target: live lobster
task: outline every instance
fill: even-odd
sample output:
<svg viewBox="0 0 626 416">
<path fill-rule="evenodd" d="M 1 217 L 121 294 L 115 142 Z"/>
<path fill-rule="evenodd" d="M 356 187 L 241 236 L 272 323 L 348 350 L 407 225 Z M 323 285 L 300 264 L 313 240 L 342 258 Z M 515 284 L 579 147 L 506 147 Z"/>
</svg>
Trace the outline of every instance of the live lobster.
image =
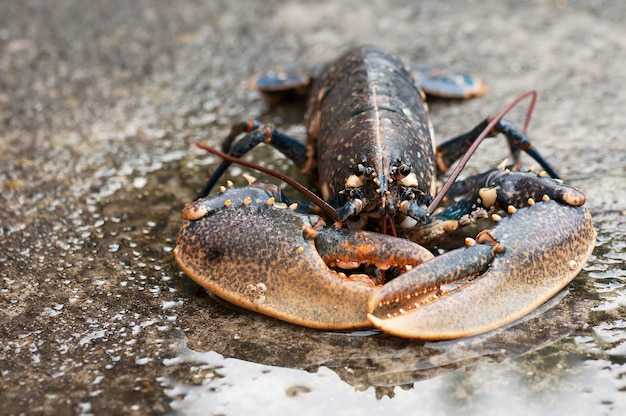
<svg viewBox="0 0 626 416">
<path fill-rule="evenodd" d="M 565 287 L 580 271 L 593 250 L 596 235 L 583 193 L 561 181 L 556 171 L 531 144 L 525 131 L 502 119 L 502 114 L 485 120 L 470 131 L 436 146 L 424 94 L 462 99 L 485 92 L 482 83 L 464 75 L 420 67 L 406 68 L 397 56 L 373 47 L 356 47 L 325 66 L 282 68 L 257 75 L 251 82 L 272 104 L 294 95 L 307 95 L 305 122 L 308 140 L 305 145 L 272 127 L 256 121 L 235 124 L 223 147 L 231 157 L 218 167 L 197 200 L 184 207 L 183 216 L 187 221 L 179 233 L 174 255 L 182 270 L 200 285 L 233 304 L 295 324 L 316 328 L 339 330 L 373 326 L 396 336 L 429 340 L 449 339 L 477 334 L 508 324 L 535 309 Z M 217 194 L 207 196 L 231 162 L 261 143 L 270 144 L 286 155 L 310 178 L 311 186 L 332 207 L 322 212 L 286 201 L 277 187 L 251 180 L 247 187 L 222 186 Z M 504 134 L 512 152 L 512 162 L 459 181 L 449 180 L 444 191 L 437 192 L 438 180 L 486 135 Z M 450 234 L 485 217 L 495 224 L 461 246 L 443 253 L 438 243 Z M 540 171 L 525 170 L 519 162 L 523 150 L 541 165 Z M 445 193 L 447 205 L 438 206 Z"/>
</svg>

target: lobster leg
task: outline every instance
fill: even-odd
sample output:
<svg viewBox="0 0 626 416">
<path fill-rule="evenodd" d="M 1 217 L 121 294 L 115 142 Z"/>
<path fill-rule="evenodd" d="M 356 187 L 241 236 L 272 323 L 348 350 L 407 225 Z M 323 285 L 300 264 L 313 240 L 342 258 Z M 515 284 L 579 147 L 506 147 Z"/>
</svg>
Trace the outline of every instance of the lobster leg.
<svg viewBox="0 0 626 416">
<path fill-rule="evenodd" d="M 532 205 L 536 202 L 551 200 L 571 206 L 582 206 L 585 202 L 585 195 L 573 187 L 562 184 L 561 181 L 550 178 L 543 174 L 538 174 L 531 172 L 511 172 L 507 170 L 497 169 L 469 178 L 456 184 L 456 188 L 450 191 L 457 194 L 462 190 L 467 192 L 451 205 L 427 219 L 424 223 L 406 231 L 410 239 L 420 244 L 428 244 L 444 237 L 462 226 L 472 224 L 478 219 L 487 217 L 489 213 L 501 211 L 512 213 L 517 209 Z"/>
<path fill-rule="evenodd" d="M 501 133 L 507 138 L 511 151 L 515 165 L 519 164 L 520 155 L 520 151 L 523 150 L 536 161 L 551 177 L 556 178 L 560 177 L 556 171 L 551 165 L 538 151 L 532 144 L 527 135 L 517 127 L 511 123 L 505 120 L 500 120 L 496 125 L 494 134 Z M 449 140 L 437 146 L 436 152 L 436 156 L 438 175 L 442 175 L 449 169 L 452 164 L 464 155 L 472 144 L 485 129 L 489 123 L 491 119 L 485 119 L 470 131 Z"/>
<path fill-rule="evenodd" d="M 308 160 L 307 149 L 305 145 L 274 128 L 268 125 L 253 120 L 248 122 L 240 122 L 233 125 L 230 135 L 225 139 L 222 146 L 224 151 L 235 157 L 240 157 L 248 152 L 261 143 L 265 143 L 274 147 L 294 162 L 297 167 L 303 168 Z M 217 168 L 208 180 L 198 196 L 200 198 L 207 196 L 231 164 L 229 161 L 223 161 Z M 238 140 L 239 135 L 246 134 Z"/>
<path fill-rule="evenodd" d="M 271 105 L 275 105 L 283 102 L 292 100 L 303 99 L 308 96 L 313 79 L 318 76 L 321 70 L 321 66 L 317 66 L 312 68 L 304 66 L 285 66 L 269 70 L 260 72 L 251 77 L 248 83 L 249 87 L 258 90 L 262 95 L 265 101 Z"/>
<path fill-rule="evenodd" d="M 452 71 L 444 67 L 427 65 L 417 65 L 409 67 L 409 72 L 415 84 L 429 96 L 454 99 L 463 99 L 485 95 L 486 90 L 486 86 L 484 82 L 469 75 L 464 73 Z"/>
<path fill-rule="evenodd" d="M 493 206 L 507 211 L 509 206 L 517 208 L 533 205 L 535 201 L 552 199 L 560 203 L 572 206 L 582 206 L 586 201 L 586 196 L 575 188 L 564 184 L 559 180 L 554 180 L 543 175 L 530 172 L 519 172 L 499 171 L 487 181 L 487 186 L 478 191 L 481 203 L 486 208 Z M 496 198 L 495 203 L 490 199 L 494 194 Z"/>
<path fill-rule="evenodd" d="M 554 201 L 546 201 L 520 210 L 499 222 L 492 230 L 482 232 L 477 238 L 479 249 L 472 246 L 451 251 L 428 262 L 395 279 L 373 294 L 369 302 L 370 322 L 385 332 L 403 337 L 436 340 L 448 339 L 478 334 L 511 322 L 530 312 L 560 291 L 578 274 L 593 250 L 596 235 L 589 212 L 585 208 L 560 204 Z M 458 275 L 465 277 L 454 288 L 436 287 L 447 282 Z M 487 260 L 492 257 L 491 263 L 484 273 L 480 262 L 473 261 L 475 257 Z M 423 293 L 428 287 L 430 296 L 415 298 L 416 294 Z M 467 266 L 468 260 L 477 266 Z"/>
</svg>

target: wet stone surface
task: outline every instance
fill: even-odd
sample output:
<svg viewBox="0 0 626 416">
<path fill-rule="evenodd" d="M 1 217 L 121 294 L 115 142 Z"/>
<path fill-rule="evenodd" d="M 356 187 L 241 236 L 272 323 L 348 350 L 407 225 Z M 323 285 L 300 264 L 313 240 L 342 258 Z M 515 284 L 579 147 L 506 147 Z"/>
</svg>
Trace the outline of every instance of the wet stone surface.
<svg viewBox="0 0 626 416">
<path fill-rule="evenodd" d="M 620 414 L 626 410 L 626 288 L 626 213 L 625 67 L 625 7 L 621 2 L 456 2 L 415 4 L 411 2 L 287 2 L 199 1 L 177 4 L 163 1 L 51 2 L 28 0 L 20 2 L 0 1 L 0 351 L 0 414 L 242 414 L 283 409 L 316 415 L 331 409 L 338 413 L 413 412 L 417 407 L 436 415 L 460 410 L 470 414 L 570 412 L 577 414 Z M 184 203 L 191 200 L 216 160 L 192 146 L 197 139 L 217 145 L 235 120 L 252 117 L 275 123 L 292 136 L 303 137 L 302 106 L 269 108 L 245 86 L 247 77 L 260 69 L 297 62 L 314 63 L 330 59 L 351 45 L 371 43 L 398 53 L 407 62 L 446 64 L 476 74 L 488 82 L 487 96 L 465 102 L 432 102 L 432 119 L 440 140 L 461 133 L 529 88 L 540 91 L 530 136 L 569 181 L 584 190 L 598 230 L 598 244 L 589 263 L 565 293 L 519 324 L 479 337 L 436 344 L 407 341 L 369 331 L 346 334 L 307 330 L 229 307 L 208 295 L 177 269 L 172 253 Z M 502 142 L 492 141 L 473 159 L 470 173 L 498 164 L 507 154 Z M 271 167 L 295 173 L 292 166 L 271 149 L 258 148 L 253 157 Z M 519 123 L 525 110 L 518 109 L 510 118 Z M 229 173 L 241 185 L 237 168 Z"/>
</svg>

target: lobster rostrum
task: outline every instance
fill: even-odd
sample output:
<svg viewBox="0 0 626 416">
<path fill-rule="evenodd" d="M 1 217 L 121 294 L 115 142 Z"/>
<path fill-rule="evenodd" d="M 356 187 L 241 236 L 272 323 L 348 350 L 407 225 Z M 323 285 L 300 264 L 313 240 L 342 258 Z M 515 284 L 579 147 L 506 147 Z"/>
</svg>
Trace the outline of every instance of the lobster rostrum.
<svg viewBox="0 0 626 416">
<path fill-rule="evenodd" d="M 215 171 L 197 200 L 184 207 L 183 216 L 187 221 L 180 231 L 174 253 L 178 264 L 188 276 L 216 295 L 236 305 L 303 326 L 327 329 L 350 329 L 374 326 L 385 332 L 404 337 L 435 340 L 469 336 L 502 326 L 528 313 L 559 292 L 578 274 L 594 247 L 595 233 L 589 212 L 583 207 L 585 195 L 566 184 L 531 144 L 524 131 L 498 117 L 485 120 L 470 131 L 435 147 L 424 94 L 460 99 L 484 93 L 484 85 L 468 76 L 425 67 L 406 68 L 396 56 L 370 46 L 352 49 L 330 64 L 310 69 L 300 67 L 282 68 L 257 75 L 250 81 L 272 104 L 294 95 L 308 95 L 305 118 L 308 140 L 304 145 L 276 129 L 256 121 L 237 123 L 223 145 L 230 156 Z M 222 186 L 217 194 L 207 196 L 233 160 L 263 142 L 275 147 L 291 159 L 309 177 L 314 188 L 332 208 L 320 213 L 289 203 L 276 187 L 250 179 L 249 187 Z M 504 134 L 512 151 L 513 163 L 446 185 L 448 204 L 434 209 L 444 194 L 437 192 L 437 180 L 460 158 L 466 159 L 484 135 Z M 433 256 L 442 249 L 432 246 L 451 233 L 484 217 L 496 224 L 467 240 L 464 246 Z M 542 166 L 540 173 L 520 168 L 520 151 L 525 151 Z"/>
</svg>

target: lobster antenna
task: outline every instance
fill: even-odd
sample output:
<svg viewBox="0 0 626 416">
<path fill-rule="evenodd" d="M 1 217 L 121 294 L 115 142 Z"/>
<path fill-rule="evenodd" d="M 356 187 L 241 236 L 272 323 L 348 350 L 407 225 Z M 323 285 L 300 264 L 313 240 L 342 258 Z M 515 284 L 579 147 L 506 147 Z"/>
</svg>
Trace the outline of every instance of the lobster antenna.
<svg viewBox="0 0 626 416">
<path fill-rule="evenodd" d="M 295 180 L 284 174 L 269 168 L 231 156 L 216 149 L 196 141 L 196 146 L 208 152 L 218 156 L 228 162 L 237 164 L 265 173 L 285 182 L 310 200 L 324 212 L 328 216 L 334 220 L 338 219 L 337 212 L 333 207 L 310 190 Z"/>
<path fill-rule="evenodd" d="M 537 98 L 537 93 L 535 90 L 531 90 L 519 97 L 521 101 L 525 96 L 531 95 L 531 101 L 528 107 L 528 108 L 524 125 L 523 130 L 524 134 L 527 134 L 528 126 L 529 126 L 536 102 Z M 513 106 L 515 105 L 514 103 Z"/>
<path fill-rule="evenodd" d="M 470 158 L 475 152 L 478 147 L 481 143 L 488 135 L 496 125 L 496 124 L 502 120 L 505 115 L 521 101 L 527 97 L 531 96 L 531 102 L 529 106 L 523 131 L 526 132 L 537 97 L 537 93 L 534 89 L 519 96 L 501 110 L 496 116 L 491 119 L 489 123 L 459 161 L 457 165 L 442 187 L 426 210 L 426 217 L 430 216 L 438 206 L 458 177 Z"/>
</svg>

